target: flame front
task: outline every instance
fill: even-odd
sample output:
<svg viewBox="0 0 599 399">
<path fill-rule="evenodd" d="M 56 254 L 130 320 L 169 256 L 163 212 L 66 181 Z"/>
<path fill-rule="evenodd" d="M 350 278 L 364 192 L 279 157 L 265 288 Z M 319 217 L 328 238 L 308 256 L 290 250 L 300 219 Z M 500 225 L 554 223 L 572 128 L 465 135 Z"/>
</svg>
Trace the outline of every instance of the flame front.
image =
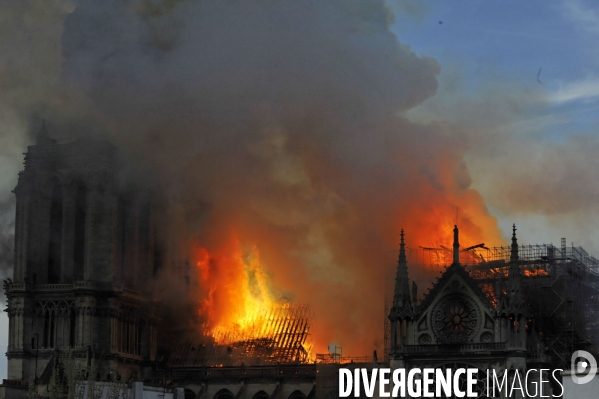
<svg viewBox="0 0 599 399">
<path fill-rule="evenodd" d="M 261 357 L 266 361 L 307 361 L 310 357 L 309 323 L 311 318 L 311 311 L 308 305 L 292 304 L 275 296 L 270 279 L 261 264 L 258 249 L 255 245 L 244 252 L 243 247 L 239 239 L 234 234 L 221 249 L 211 253 L 206 248 L 198 247 L 196 252 L 199 284 L 203 289 L 203 296 L 200 300 L 199 314 L 204 320 L 204 334 L 212 338 L 217 345 L 224 345 L 239 349 L 245 357 Z"/>
<path fill-rule="evenodd" d="M 262 331 L 262 316 L 281 303 L 275 300 L 269 285 L 268 278 L 261 265 L 258 248 L 254 245 L 244 254 L 239 239 L 234 235 L 222 250 L 213 254 L 203 247 L 199 247 L 197 251 L 197 263 L 200 284 L 206 294 L 201 301 L 199 312 L 206 320 L 204 324 L 205 332 L 213 337 L 219 344 L 254 336 Z"/>
</svg>

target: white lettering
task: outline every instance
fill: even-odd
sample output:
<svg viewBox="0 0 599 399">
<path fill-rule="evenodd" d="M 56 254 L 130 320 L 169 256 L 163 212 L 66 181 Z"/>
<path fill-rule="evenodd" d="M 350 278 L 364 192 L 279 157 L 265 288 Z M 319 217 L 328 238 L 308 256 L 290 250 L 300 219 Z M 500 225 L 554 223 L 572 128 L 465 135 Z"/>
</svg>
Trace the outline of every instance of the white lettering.
<svg viewBox="0 0 599 399">
<path fill-rule="evenodd" d="M 364 385 L 364 392 L 366 396 L 371 398 L 374 396 L 374 392 L 376 383 L 376 379 L 378 370 L 377 368 L 373 368 L 371 376 L 370 383 L 368 383 L 368 372 L 366 368 L 362 369 L 362 377 Z"/>
<path fill-rule="evenodd" d="M 499 389 L 499 393 L 502 393 L 502 390 L 505 386 L 505 392 L 504 396 L 508 395 L 507 394 L 507 389 L 508 385 L 507 380 L 507 371 L 508 370 L 504 371 L 501 382 L 500 384 L 497 378 L 496 372 L 493 368 L 492 374 L 493 374 L 492 380 L 493 378 L 493 392 L 492 396 L 494 397 L 496 396 L 495 389 L 496 385 Z"/>
<path fill-rule="evenodd" d="M 533 371 L 537 372 L 537 369 L 530 369 L 526 372 L 525 381 L 526 381 L 525 388 L 527 397 L 536 397 L 538 392 L 538 388 L 537 387 L 538 383 L 532 379 L 532 382 L 529 378 L 529 373 L 533 372 Z M 529 386 L 535 387 L 534 388 L 534 392 L 532 395 L 529 391 Z M 542 379 L 542 375 L 540 378 Z"/>
<path fill-rule="evenodd" d="M 343 368 L 339 368 L 339 397 L 347 397 L 350 395 L 352 388 L 352 374 L 350 370 Z"/>
<path fill-rule="evenodd" d="M 419 378 L 415 378 L 416 374 L 420 375 L 421 373 L 421 369 L 417 368 L 415 368 L 410 370 L 408 374 L 408 393 L 410 396 L 419 397 L 421 396 L 421 382 Z"/>
<path fill-rule="evenodd" d="M 478 369 L 472 368 L 468 368 L 467 371 L 467 397 L 476 397 L 479 395 L 478 394 L 474 392 L 474 386 L 476 386 L 477 382 L 476 376 L 478 372 Z"/>
<path fill-rule="evenodd" d="M 542 383 L 546 382 L 549 383 L 549 380 L 543 380 L 543 372 L 545 371 L 549 372 L 551 370 L 549 369 L 540 369 L 539 386 L 540 384 L 539 391 L 540 389 L 539 397 L 550 397 L 550 395 L 543 395 L 543 388 L 545 384 Z"/>
<path fill-rule="evenodd" d="M 358 368 L 354 369 L 354 397 L 359 398 L 360 396 L 360 385 L 361 387 L 360 381 L 361 383 L 360 374 L 360 370 L 361 369 Z"/>
<path fill-rule="evenodd" d="M 434 397 L 434 393 L 430 391 L 431 386 L 434 381 L 433 376 L 435 372 L 435 369 L 431 368 L 424 368 L 423 371 L 423 380 L 422 384 L 423 390 L 423 397 Z"/>
<path fill-rule="evenodd" d="M 390 381 L 388 376 L 390 373 L 390 369 L 386 368 L 381 368 L 379 374 L 379 396 L 382 397 L 390 397 L 390 393 L 386 391 L 386 387 L 389 383 Z"/>
<path fill-rule="evenodd" d="M 465 396 L 465 392 L 460 390 L 459 387 L 459 379 L 460 375 L 465 374 L 465 369 L 461 368 L 456 370 L 453 379 L 453 389 L 455 396 L 461 398 Z"/>
<path fill-rule="evenodd" d="M 563 397 L 564 392 L 564 388 L 562 384 L 559 379 L 555 375 L 556 372 L 560 373 L 563 372 L 563 369 L 556 369 L 552 372 L 552 376 L 553 378 L 560 387 L 561 389 L 561 391 L 559 395 L 553 395 L 553 397 Z"/>
<path fill-rule="evenodd" d="M 406 397 L 405 376 L 405 369 L 395 369 L 392 375 L 394 387 L 393 388 L 392 394 L 393 398 L 398 397 L 398 390 L 400 390 L 400 397 Z"/>
<path fill-rule="evenodd" d="M 524 388 L 523 390 L 521 379 L 518 370 L 515 370 L 514 377 L 512 381 L 512 383 L 509 396 L 513 398 L 513 391 L 515 390 L 519 390 L 523 398 L 524 396 Z M 518 387 L 516 387 L 516 382 L 518 382 Z"/>
<path fill-rule="evenodd" d="M 451 383 L 451 369 L 445 369 L 446 373 L 444 377 L 443 370 L 437 368 L 436 373 L 436 397 L 448 396 L 452 396 Z M 441 394 L 441 388 L 443 388 L 444 395 Z"/>
</svg>

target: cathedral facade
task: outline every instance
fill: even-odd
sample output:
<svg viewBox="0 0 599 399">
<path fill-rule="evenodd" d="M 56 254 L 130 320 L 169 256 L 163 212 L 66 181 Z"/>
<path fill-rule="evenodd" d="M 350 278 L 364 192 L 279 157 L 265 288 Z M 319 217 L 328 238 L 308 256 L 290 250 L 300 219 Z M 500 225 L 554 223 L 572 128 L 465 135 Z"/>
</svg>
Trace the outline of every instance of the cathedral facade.
<svg viewBox="0 0 599 399">
<path fill-rule="evenodd" d="M 155 231 L 152 204 L 148 196 L 129 192 L 117 179 L 117 160 L 115 148 L 107 142 L 85 139 L 57 145 L 43 125 L 36 138 L 36 144 L 28 147 L 24 170 L 20 173 L 16 188 L 15 259 L 13 278 L 4 284 L 9 321 L 8 364 L 8 379 L 26 381 L 38 379 L 58 353 L 70 352 L 74 358 L 91 360 L 91 353 L 95 354 L 102 374 L 117 372 L 125 379 L 142 374 L 146 365 L 154 360 L 156 355 L 155 303 L 149 290 L 148 280 L 156 270 Z"/>
<path fill-rule="evenodd" d="M 442 369 L 475 368 L 479 370 L 476 390 L 481 398 L 487 397 L 487 370 L 501 377 L 507 372 L 510 386 L 516 373 L 523 377 L 531 369 L 529 381 L 538 383 L 541 378 L 545 381 L 544 394 L 550 393 L 549 378 L 550 358 L 546 353 L 534 329 L 523 293 L 523 278 L 520 266 L 515 225 L 512 236 L 511 253 L 506 289 L 502 290 L 498 285 L 492 298 L 485 294 L 477 282 L 460 262 L 459 232 L 456 225 L 454 229 L 453 262 L 436 282 L 420 304 L 416 304 L 416 294 L 410 291 L 403 230 L 401 236 L 400 250 L 395 283 L 393 303 L 389 316 L 391 323 L 391 337 L 390 360 L 391 368 L 438 368 Z"/>
</svg>

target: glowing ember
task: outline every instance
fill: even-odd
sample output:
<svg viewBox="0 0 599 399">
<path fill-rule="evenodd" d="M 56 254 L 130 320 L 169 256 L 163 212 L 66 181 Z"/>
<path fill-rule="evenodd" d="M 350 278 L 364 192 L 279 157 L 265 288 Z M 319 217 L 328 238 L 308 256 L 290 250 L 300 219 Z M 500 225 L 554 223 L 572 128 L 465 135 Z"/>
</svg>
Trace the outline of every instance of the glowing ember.
<svg viewBox="0 0 599 399">
<path fill-rule="evenodd" d="M 539 268 L 535 269 L 525 269 L 523 272 L 524 276 L 529 277 L 539 277 L 548 276 L 549 274 L 546 270 Z"/>
</svg>

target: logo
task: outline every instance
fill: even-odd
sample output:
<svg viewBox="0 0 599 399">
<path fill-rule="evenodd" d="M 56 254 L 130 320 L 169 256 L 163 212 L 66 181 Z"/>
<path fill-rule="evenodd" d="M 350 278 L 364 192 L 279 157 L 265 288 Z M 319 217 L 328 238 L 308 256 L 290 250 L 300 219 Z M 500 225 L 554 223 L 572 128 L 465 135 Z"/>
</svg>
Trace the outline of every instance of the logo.
<svg viewBox="0 0 599 399">
<path fill-rule="evenodd" d="M 579 350 L 574 352 L 571 358 L 572 381 L 577 384 L 585 384 L 591 381 L 597 373 L 597 361 L 588 351 Z"/>
</svg>

